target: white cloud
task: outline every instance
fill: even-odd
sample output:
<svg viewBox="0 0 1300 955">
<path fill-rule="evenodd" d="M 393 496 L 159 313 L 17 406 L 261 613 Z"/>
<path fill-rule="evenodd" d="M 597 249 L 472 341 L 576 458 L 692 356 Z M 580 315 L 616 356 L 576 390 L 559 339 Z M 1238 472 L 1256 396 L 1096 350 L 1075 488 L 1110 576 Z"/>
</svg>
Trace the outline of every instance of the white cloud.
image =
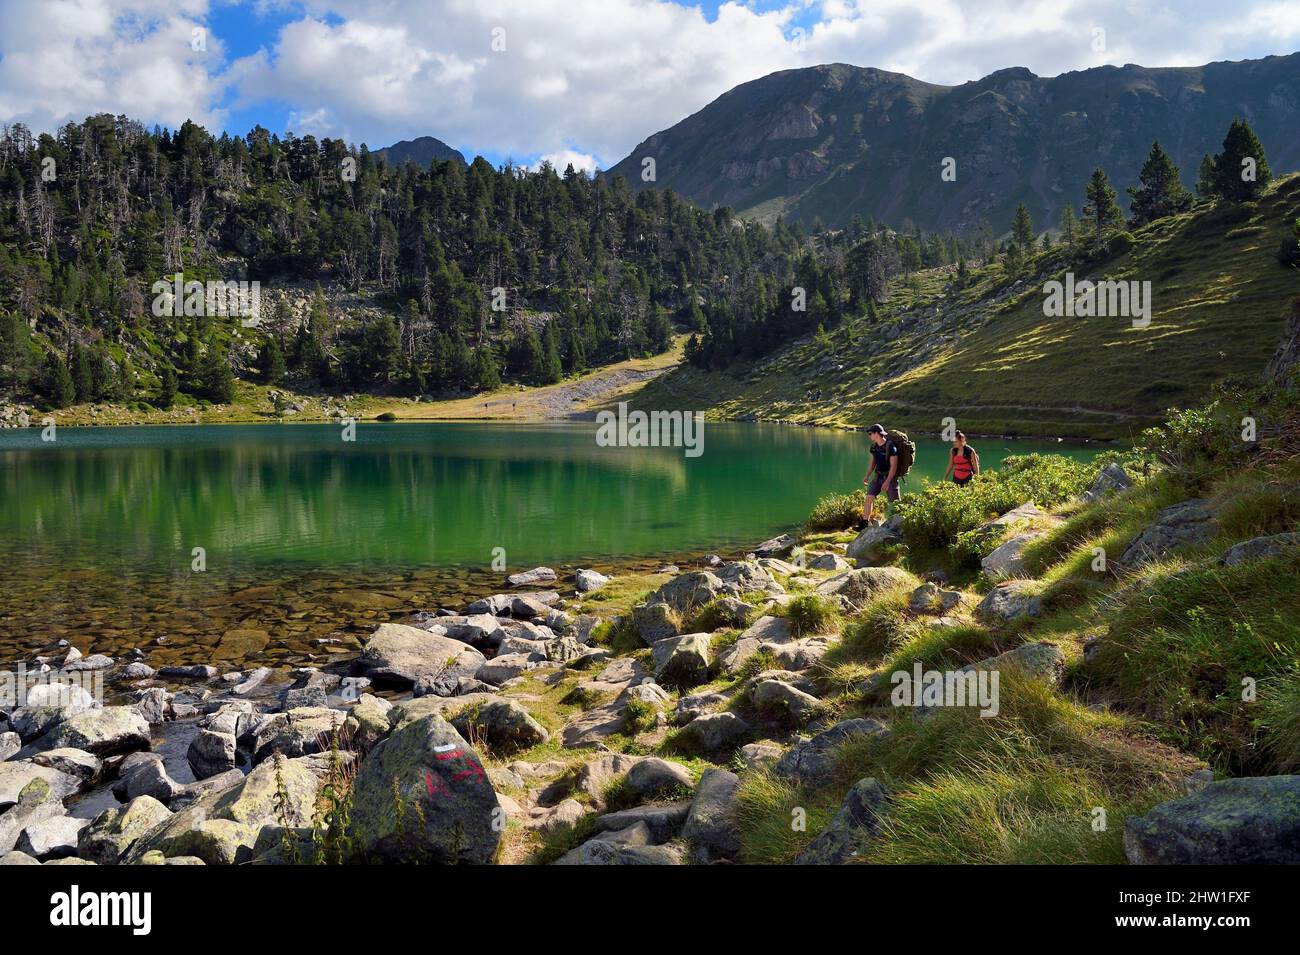
<svg viewBox="0 0 1300 955">
<path fill-rule="evenodd" d="M 219 75 L 224 56 L 220 38 L 204 32 L 208 0 L 8 0 L 0 5 L 0 122 L 24 122 L 38 130 L 51 130 L 64 123 L 103 111 L 176 126 L 188 118 L 216 128 L 221 122 L 222 82 Z"/>
<path fill-rule="evenodd" d="M 537 162 L 529 166 L 534 170 L 540 169 L 543 162 L 549 163 L 559 174 L 563 174 L 568 166 L 572 165 L 575 170 L 591 175 L 599 169 L 600 165 L 595 156 L 570 149 L 566 149 L 556 152 L 548 153 L 540 157 Z"/>
<path fill-rule="evenodd" d="M 861 0 L 794 0 L 723 4 L 712 22 L 697 8 L 656 0 L 255 0 L 241 0 L 249 17 L 269 11 L 292 17 L 257 53 L 226 64 L 219 36 L 210 36 L 207 55 L 189 51 L 190 30 L 210 15 L 208 0 L 6 0 L 0 7 L 0 120 L 23 119 L 39 129 L 101 109 L 174 125 L 186 117 L 217 125 L 226 109 L 271 99 L 287 105 L 290 130 L 379 145 L 430 134 L 466 151 L 532 157 L 571 157 L 607 167 L 652 133 L 671 126 L 736 85 L 781 69 L 838 61 L 902 72 L 930 82 L 957 84 L 1009 66 L 1024 66 L 1043 76 L 1105 64 L 1184 65 L 1284 52 L 1300 35 L 1300 3 L 1278 0 L 1225 4 L 1218 0 Z M 492 49 L 496 29 L 504 30 L 505 51 Z M 1094 49 L 1094 30 L 1105 29 L 1105 49 Z"/>
</svg>

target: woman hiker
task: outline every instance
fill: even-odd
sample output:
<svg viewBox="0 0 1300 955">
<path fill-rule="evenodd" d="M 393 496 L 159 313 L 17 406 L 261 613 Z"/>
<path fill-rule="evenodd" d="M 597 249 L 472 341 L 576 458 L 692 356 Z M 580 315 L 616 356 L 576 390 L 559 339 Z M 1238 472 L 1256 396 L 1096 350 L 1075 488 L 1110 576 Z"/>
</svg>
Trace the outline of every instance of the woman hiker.
<svg viewBox="0 0 1300 955">
<path fill-rule="evenodd" d="M 968 444 L 964 432 L 956 431 L 948 468 L 944 475 L 944 481 L 951 475 L 955 484 L 965 487 L 979 471 L 980 466 L 978 454 L 973 447 Z"/>
</svg>

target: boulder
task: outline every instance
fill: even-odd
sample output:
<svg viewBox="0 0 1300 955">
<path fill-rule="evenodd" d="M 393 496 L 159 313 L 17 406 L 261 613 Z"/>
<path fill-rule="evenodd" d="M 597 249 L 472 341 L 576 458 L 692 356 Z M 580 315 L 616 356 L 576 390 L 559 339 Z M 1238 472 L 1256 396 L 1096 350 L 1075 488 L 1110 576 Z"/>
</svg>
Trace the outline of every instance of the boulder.
<svg viewBox="0 0 1300 955">
<path fill-rule="evenodd" d="M 651 757 L 639 761 L 630 769 L 624 778 L 624 783 L 627 789 L 640 799 L 650 798 L 662 792 L 680 789 L 693 789 L 694 783 L 688 770 L 681 764 L 659 758 Z"/>
<path fill-rule="evenodd" d="M 139 691 L 135 696 L 136 701 L 132 708 L 150 725 L 159 725 L 171 718 L 173 695 L 162 687 L 152 687 Z"/>
<path fill-rule="evenodd" d="M 794 862 L 798 865 L 841 865 L 854 861 L 864 854 L 870 840 L 879 829 L 881 811 L 886 799 L 885 791 L 874 778 L 868 777 L 858 781 L 845 796 L 837 813 L 821 832 L 805 849 Z"/>
<path fill-rule="evenodd" d="M 1112 462 L 1100 470 L 1089 488 L 1082 496 L 1083 500 L 1089 502 L 1097 501 L 1110 494 L 1127 489 L 1132 486 L 1132 481 L 1126 471 L 1121 465 Z"/>
<path fill-rule="evenodd" d="M 788 534 L 783 534 L 760 543 L 754 549 L 754 556 L 761 558 L 774 558 L 783 557 L 791 553 L 797 543 L 796 539 Z"/>
<path fill-rule="evenodd" d="M 791 621 L 785 617 L 765 615 L 760 617 L 739 636 L 738 640 L 756 640 L 760 645 L 766 643 L 784 643 L 793 639 L 793 629 Z"/>
<path fill-rule="evenodd" d="M 816 697 L 780 680 L 768 679 L 753 684 L 749 691 L 750 700 L 757 711 L 766 716 L 778 718 L 795 725 L 803 725 L 821 712 L 823 708 L 822 701 Z"/>
<path fill-rule="evenodd" d="M 588 841 L 560 857 L 554 864 L 559 865 L 678 865 L 683 863 L 681 851 L 668 846 L 643 846 L 622 844 L 603 838 L 597 838 Z"/>
<path fill-rule="evenodd" d="M 1175 549 L 1200 543 L 1209 538 L 1214 531 L 1214 515 L 1207 500 L 1193 499 L 1161 509 L 1153 523 L 1149 525 L 1129 544 L 1120 557 L 1118 563 L 1123 566 L 1131 567 L 1141 563 L 1166 557 Z"/>
<path fill-rule="evenodd" d="M 816 589 L 821 596 L 841 596 L 856 604 L 862 604 L 882 592 L 899 587 L 916 587 L 917 579 L 907 571 L 894 567 L 865 567 L 833 575 L 818 585 Z"/>
<path fill-rule="evenodd" d="M 1126 856 L 1131 864 L 1216 865 L 1300 864 L 1300 775 L 1234 778 L 1213 782 L 1186 796 L 1157 805 L 1143 816 L 1131 816 L 1126 821 L 1123 840 Z"/>
<path fill-rule="evenodd" d="M 211 680 L 216 678 L 220 673 L 215 666 L 205 665 L 173 666 L 164 666 L 158 669 L 157 676 L 167 679 Z"/>
<path fill-rule="evenodd" d="M 700 780 L 682 831 L 682 836 L 691 846 L 695 858 L 705 863 L 734 858 L 740 850 L 735 813 L 735 806 L 739 785 L 739 776 L 727 770 L 716 767 L 705 770 Z"/>
<path fill-rule="evenodd" d="M 669 603 L 657 600 L 634 607 L 632 611 L 632 624 L 644 643 L 649 646 L 660 640 L 679 634 L 680 619 L 678 614 Z"/>
<path fill-rule="evenodd" d="M 572 637 L 565 636 L 556 638 L 543 644 L 543 651 L 545 656 L 549 661 L 566 663 L 586 655 L 589 650 Z"/>
<path fill-rule="evenodd" d="M 784 590 L 775 580 L 759 563 L 752 561 L 732 561 L 715 568 L 714 573 L 721 582 L 725 592 L 737 596 L 748 593 L 760 592 L 771 594 L 783 594 Z"/>
<path fill-rule="evenodd" d="M 12 728 L 25 742 L 37 738 L 59 723 L 75 715 L 95 709 L 99 706 L 92 695 L 78 685 L 53 682 L 41 682 L 28 687 L 25 692 L 22 706 L 13 711 L 9 718 Z"/>
<path fill-rule="evenodd" d="M 1042 614 L 1042 600 L 1038 592 L 1039 586 L 1035 581 L 1014 580 L 998 585 L 983 598 L 974 611 L 976 617 L 983 622 L 993 625 L 1004 625 L 1026 617 L 1036 617 Z"/>
<path fill-rule="evenodd" d="M 23 830 L 28 826 L 43 820 L 62 816 L 66 814 L 61 800 L 43 778 L 36 777 L 23 788 L 16 802 L 0 813 L 0 854 L 14 849 Z"/>
<path fill-rule="evenodd" d="M 98 756 L 111 755 L 136 749 L 148 748 L 150 744 L 149 725 L 131 706 L 109 706 L 78 713 L 63 720 L 27 747 L 33 753 L 68 747 L 83 750 Z"/>
<path fill-rule="evenodd" d="M 489 863 L 500 841 L 497 797 L 476 754 L 450 724 L 432 713 L 396 729 L 367 755 L 353 784 L 352 839 L 364 857 L 388 863 L 424 858 L 434 862 Z M 423 830 L 414 829 L 418 817 L 408 810 L 418 801 L 422 810 Z M 400 819 L 395 811 L 395 801 L 407 809 Z"/>
<path fill-rule="evenodd" d="M 730 699 L 726 694 L 718 692 L 710 692 L 701 694 L 689 695 L 680 697 L 675 706 L 673 721 L 680 726 L 684 725 L 704 714 L 718 710 L 725 706 Z"/>
<path fill-rule="evenodd" d="M 15 849 L 42 861 L 76 856 L 79 834 L 89 823 L 88 819 L 59 815 L 29 823 L 20 834 Z"/>
<path fill-rule="evenodd" d="M 871 564 L 882 560 L 885 556 L 886 549 L 901 543 L 903 536 L 903 522 L 900 515 L 894 515 L 881 524 L 864 528 L 847 547 L 846 554 L 847 559 L 857 561 L 860 566 Z"/>
<path fill-rule="evenodd" d="M 35 764 L 57 770 L 77 778 L 84 784 L 92 783 L 100 774 L 103 768 L 103 762 L 92 754 L 76 748 L 59 748 L 37 754 L 31 759 Z"/>
<path fill-rule="evenodd" d="M 1218 563 L 1223 566 L 1234 566 L 1245 561 L 1266 559 L 1282 555 L 1300 546 L 1300 531 L 1274 535 L 1257 537 L 1237 544 L 1227 550 L 1219 559 Z"/>
<path fill-rule="evenodd" d="M 135 661 L 126 665 L 118 674 L 119 678 L 126 680 L 146 680 L 152 678 L 155 674 L 155 669 L 140 661 Z"/>
<path fill-rule="evenodd" d="M 10 731 L 0 733 L 0 761 L 6 760 L 18 752 L 22 747 L 22 740 L 18 733 Z"/>
<path fill-rule="evenodd" d="M 251 753 L 252 763 L 256 765 L 277 752 L 289 759 L 321 752 L 330 749 L 332 737 L 342 729 L 346 716 L 341 711 L 320 707 L 299 707 L 280 713 L 266 714 L 252 723 L 240 741 Z"/>
<path fill-rule="evenodd" d="M 757 742 L 747 744 L 741 747 L 738 754 L 747 769 L 751 769 L 773 765 L 783 756 L 783 751 L 780 745 L 768 742 Z"/>
<path fill-rule="evenodd" d="M 842 721 L 810 738 L 801 739 L 790 748 L 773 767 L 774 775 L 802 785 L 827 785 L 834 770 L 836 750 L 848 740 L 855 737 L 879 737 L 887 734 L 888 730 L 880 721 L 867 718 L 857 718 Z"/>
<path fill-rule="evenodd" d="M 586 793 L 592 804 L 598 809 L 604 807 L 604 795 L 609 786 L 618 778 L 623 776 L 646 757 L 633 756 L 617 753 L 612 753 L 600 757 L 585 764 L 575 775 L 571 791 Z"/>
<path fill-rule="evenodd" d="M 387 700 L 363 692 L 349 711 L 345 724 L 346 731 L 362 751 L 368 750 L 389 731 L 389 715 L 393 705 Z"/>
<path fill-rule="evenodd" d="M 77 792 L 81 787 L 81 780 L 75 776 L 52 768 L 41 766 L 27 760 L 11 761 L 0 762 L 0 811 L 18 802 L 20 795 L 28 785 L 38 780 L 47 787 L 52 799 L 60 800 Z"/>
<path fill-rule="evenodd" d="M 141 836 L 163 823 L 174 814 L 159 801 L 149 796 L 139 796 L 124 806 L 106 809 L 78 834 L 78 855 L 103 866 L 116 864 Z"/>
<path fill-rule="evenodd" d="M 596 830 L 613 832 L 624 830 L 630 826 L 644 825 L 648 830 L 651 844 L 662 844 L 675 838 L 680 832 L 690 810 L 691 799 L 667 803 L 651 803 L 599 816 L 596 820 Z"/>
<path fill-rule="evenodd" d="M 507 634 L 501 622 L 497 617 L 489 613 L 472 613 L 467 615 L 437 618 L 433 625 L 427 628 L 421 627 L 435 633 L 442 631 L 442 635 L 482 648 L 498 647 Z M 508 595 L 498 595 L 504 603 L 501 613 L 509 613 L 512 598 Z"/>
<path fill-rule="evenodd" d="M 749 735 L 751 729 L 748 723 L 732 712 L 722 712 L 700 716 L 689 723 L 678 733 L 681 739 L 703 751 L 712 753 L 734 746 Z"/>
<path fill-rule="evenodd" d="M 981 569 L 986 576 L 994 580 L 1024 576 L 1026 572 L 1024 552 L 1027 545 L 1033 541 L 1043 536 L 1043 532 L 1029 532 L 1014 536 L 1003 542 L 981 560 Z"/>
<path fill-rule="evenodd" d="M 652 646 L 652 663 L 657 683 L 675 687 L 690 687 L 707 681 L 710 662 L 710 635 L 706 633 L 696 633 L 666 638 L 656 641 Z"/>
<path fill-rule="evenodd" d="M 490 749 L 504 751 L 526 748 L 546 742 L 551 738 L 549 732 L 529 714 L 523 706 L 512 700 L 495 700 L 490 702 L 473 706 L 463 710 L 451 720 L 451 725 L 464 737 L 470 739 L 482 739 Z"/>
<path fill-rule="evenodd" d="M 982 660 L 962 668 L 963 671 L 997 671 L 1009 666 L 1017 668 L 1036 678 L 1058 686 L 1064 673 L 1065 658 L 1058 645 L 1043 641 L 1027 643 L 993 657 Z"/>
<path fill-rule="evenodd" d="M 79 672 L 110 669 L 116 662 L 112 657 L 101 654 L 93 654 L 88 656 L 81 657 L 63 665 L 62 669 L 69 672 Z"/>
<path fill-rule="evenodd" d="M 550 609 L 547 604 L 529 595 L 516 595 L 511 599 L 510 611 L 515 617 L 526 620 L 547 615 Z"/>
<path fill-rule="evenodd" d="M 598 839 L 621 845 L 632 846 L 646 846 L 655 844 L 650 828 L 645 822 L 639 821 L 633 824 L 620 829 L 602 831 L 591 838 Z"/>
<path fill-rule="evenodd" d="M 453 690 L 457 680 L 463 677 L 475 678 L 485 662 L 483 654 L 461 641 L 404 625 L 384 623 L 378 627 L 365 646 L 358 661 L 372 681 L 393 683 L 408 687 L 418 684 L 428 693 L 446 696 Z"/>
<path fill-rule="evenodd" d="M 23 865 L 35 865 L 39 866 L 41 863 L 32 857 L 21 852 L 11 850 L 6 852 L 0 853 L 0 866 Z"/>
<path fill-rule="evenodd" d="M 209 729 L 202 729 L 191 741 L 186 754 L 188 763 L 196 779 L 203 780 L 235 768 L 236 764 L 236 738 L 232 734 L 216 732 Z"/>
<path fill-rule="evenodd" d="M 611 578 L 594 570 L 586 569 L 578 569 L 575 573 L 575 582 L 576 590 L 580 593 L 587 593 L 600 589 L 608 583 Z"/>
<path fill-rule="evenodd" d="M 246 696 L 263 685 L 272 672 L 268 667 L 260 667 L 243 676 L 241 681 L 230 690 L 235 696 Z"/>
<path fill-rule="evenodd" d="M 732 645 L 724 649 L 717 657 L 717 668 L 720 673 L 730 676 L 734 676 L 742 670 L 749 659 L 759 652 L 761 644 L 757 638 L 741 636 Z"/>
<path fill-rule="evenodd" d="M 493 658 L 480 666 L 477 673 L 477 679 L 493 686 L 500 686 L 508 681 L 516 678 L 529 671 L 537 668 L 545 659 L 542 654 L 522 653 L 507 653 Z"/>
<path fill-rule="evenodd" d="M 821 553 L 812 557 L 808 564 L 809 569 L 827 571 L 843 571 L 851 569 L 853 565 L 838 554 L 832 553 Z"/>
<path fill-rule="evenodd" d="M 697 571 L 679 575 L 661 586 L 650 598 L 649 604 L 662 603 L 667 604 L 679 612 L 684 612 L 709 602 L 724 591 L 725 585 L 718 575 L 710 571 Z"/>
<path fill-rule="evenodd" d="M 267 826 L 289 825 L 295 827 L 308 827 L 315 815 L 319 781 L 309 758 L 289 759 L 268 759 L 255 768 L 237 785 L 220 791 L 208 792 L 139 837 L 128 850 L 122 861 L 129 864 L 137 863 L 149 851 L 157 850 L 167 857 L 196 856 L 209 865 L 228 865 L 249 861 L 261 830 Z"/>
<path fill-rule="evenodd" d="M 559 577 L 554 569 L 542 566 L 507 576 L 507 583 L 512 587 L 529 586 L 535 586 L 556 581 Z"/>
</svg>

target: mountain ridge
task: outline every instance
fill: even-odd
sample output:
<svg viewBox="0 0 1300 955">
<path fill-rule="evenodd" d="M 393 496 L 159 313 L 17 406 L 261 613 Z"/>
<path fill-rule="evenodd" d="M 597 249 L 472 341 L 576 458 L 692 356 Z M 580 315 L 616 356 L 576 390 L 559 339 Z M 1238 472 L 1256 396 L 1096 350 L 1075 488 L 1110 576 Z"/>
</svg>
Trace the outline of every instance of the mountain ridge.
<svg viewBox="0 0 1300 955">
<path fill-rule="evenodd" d="M 1300 53 L 1254 60 L 1224 61 L 1189 67 L 1103 66 L 1041 78 L 1024 67 L 1008 67 L 960 85 L 944 86 L 871 67 L 831 64 L 776 72 L 736 87 L 668 129 L 655 132 L 604 174 L 625 176 L 634 189 L 643 188 L 642 159 L 656 159 L 656 186 L 671 189 L 707 208 L 729 206 L 745 217 L 845 225 L 856 215 L 895 224 L 972 233 L 986 221 L 995 233 L 1006 229 L 1019 202 L 1024 202 L 1041 228 L 1054 227 L 1066 202 L 1080 208 L 1084 181 L 1099 163 L 1118 188 L 1133 184 L 1152 140 L 1159 139 L 1179 164 L 1185 184 L 1192 184 L 1202 155 L 1219 151 L 1223 131 L 1238 115 L 1248 119 L 1272 149 L 1269 159 L 1278 171 L 1300 168 Z M 956 182 L 940 181 L 941 161 L 949 155 L 956 160 Z"/>
</svg>

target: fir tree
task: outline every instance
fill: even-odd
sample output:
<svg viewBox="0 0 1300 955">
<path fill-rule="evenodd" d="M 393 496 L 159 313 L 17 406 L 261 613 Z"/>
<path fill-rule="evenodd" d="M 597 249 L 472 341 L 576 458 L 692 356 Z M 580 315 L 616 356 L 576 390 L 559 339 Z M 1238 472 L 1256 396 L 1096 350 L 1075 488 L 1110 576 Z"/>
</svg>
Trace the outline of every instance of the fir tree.
<svg viewBox="0 0 1300 955">
<path fill-rule="evenodd" d="M 1141 188 L 1129 187 L 1131 223 L 1135 228 L 1155 220 L 1187 210 L 1192 205 L 1193 197 L 1181 183 L 1179 169 L 1158 141 L 1154 141 L 1139 176 Z"/>
</svg>

